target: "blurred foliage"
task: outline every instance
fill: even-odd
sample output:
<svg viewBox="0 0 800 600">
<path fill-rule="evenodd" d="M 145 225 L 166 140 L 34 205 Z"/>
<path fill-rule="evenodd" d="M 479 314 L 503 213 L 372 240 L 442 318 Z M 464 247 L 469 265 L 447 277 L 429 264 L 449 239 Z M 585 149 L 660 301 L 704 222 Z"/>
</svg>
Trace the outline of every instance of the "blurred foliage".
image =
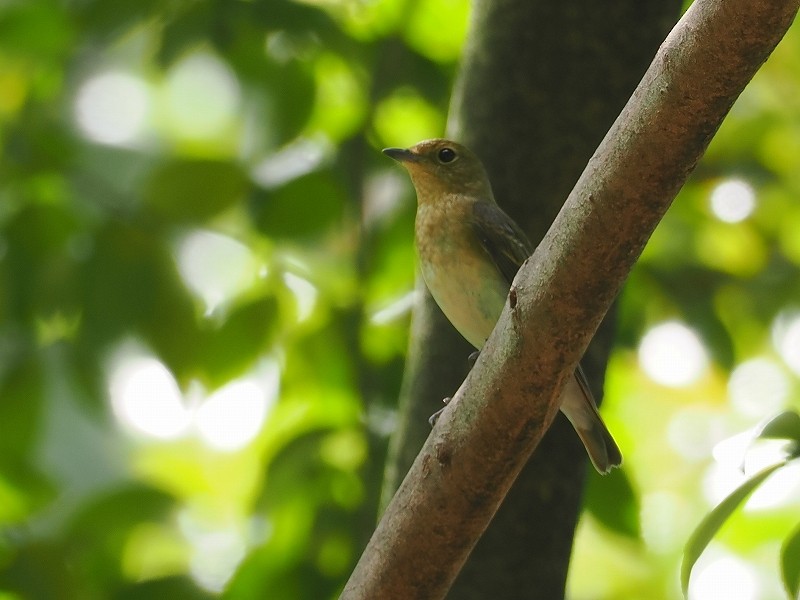
<svg viewBox="0 0 800 600">
<path fill-rule="evenodd" d="M 736 509 L 774 472 L 800 456 L 800 416 L 795 412 L 784 412 L 766 423 L 754 440 L 763 439 L 779 439 L 787 442 L 786 455 L 777 462 L 765 468 L 746 480 L 734 490 L 704 518 L 692 535 L 686 545 L 681 571 L 681 581 L 683 592 L 687 594 L 692 568 L 711 540 L 728 520 Z M 797 598 L 800 585 L 800 554 L 797 549 L 796 534 L 786 538 L 781 554 L 783 579 L 790 599 Z"/>
<path fill-rule="evenodd" d="M 295 1 L 15 0 L 0 7 L 0 526 L 0 598 L 332 598 L 338 594 L 374 524 L 382 467 L 403 369 L 414 278 L 412 239 L 413 205 L 407 180 L 376 150 L 441 134 L 467 20 L 467 0 Z M 573 598 L 679 598 L 678 568 L 682 544 L 705 512 L 735 486 L 711 452 L 716 444 L 785 407 L 797 408 L 798 345 L 791 326 L 800 310 L 800 169 L 800 37 L 796 26 L 734 108 L 694 177 L 654 236 L 622 299 L 618 346 L 610 366 L 604 412 L 626 455 L 625 475 L 591 482 L 569 587 Z M 798 496 L 737 517 L 711 547 L 746 561 L 763 599 L 781 597 L 772 548 L 794 524 Z M 688 325 L 711 358 L 696 378 L 679 386 L 658 383 L 635 354 L 646 331 L 670 319 Z M 755 208 L 736 223 L 724 222 L 709 205 L 714 189 L 736 177 L 752 188 Z M 757 360 L 766 361 L 778 379 L 770 381 L 764 406 L 735 395 L 736 372 Z"/>
</svg>

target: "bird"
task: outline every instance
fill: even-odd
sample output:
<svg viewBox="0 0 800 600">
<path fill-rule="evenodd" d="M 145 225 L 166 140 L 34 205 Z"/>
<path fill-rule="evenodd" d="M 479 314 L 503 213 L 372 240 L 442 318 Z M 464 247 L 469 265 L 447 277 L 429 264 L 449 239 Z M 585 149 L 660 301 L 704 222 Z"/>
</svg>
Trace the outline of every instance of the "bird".
<svg viewBox="0 0 800 600">
<path fill-rule="evenodd" d="M 417 209 L 415 223 L 415 242 L 422 276 L 433 298 L 449 321 L 462 336 L 479 351 L 493 330 L 502 312 L 514 278 L 521 265 L 533 252 L 534 248 L 522 229 L 497 205 L 486 170 L 478 156 L 462 144 L 446 139 L 428 139 L 407 148 L 385 148 L 383 153 L 401 164 L 408 171 L 417 195 Z M 622 454 L 599 413 L 582 368 L 578 366 L 562 392 L 560 408 L 576 430 L 595 469 L 603 475 L 622 464 Z"/>
</svg>

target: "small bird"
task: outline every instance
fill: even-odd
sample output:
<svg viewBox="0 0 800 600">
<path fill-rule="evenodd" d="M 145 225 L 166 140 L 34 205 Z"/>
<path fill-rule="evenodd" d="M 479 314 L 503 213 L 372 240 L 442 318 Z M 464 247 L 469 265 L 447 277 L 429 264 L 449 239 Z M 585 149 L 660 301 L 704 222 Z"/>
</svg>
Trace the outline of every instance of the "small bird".
<svg viewBox="0 0 800 600">
<path fill-rule="evenodd" d="M 416 216 L 415 237 L 422 275 L 433 297 L 445 315 L 464 338 L 480 350 L 494 328 L 501 314 L 514 277 L 522 264 L 533 253 L 533 247 L 522 230 L 496 203 L 486 171 L 478 157 L 461 144 L 445 139 L 424 140 L 408 149 L 388 148 L 382 152 L 407 168 L 416 191 L 418 204 Z M 562 393 L 561 410 L 571 422 L 583 443 L 596 470 L 603 475 L 621 464 L 623 456 L 602 420 L 582 369 L 579 365 Z"/>
</svg>

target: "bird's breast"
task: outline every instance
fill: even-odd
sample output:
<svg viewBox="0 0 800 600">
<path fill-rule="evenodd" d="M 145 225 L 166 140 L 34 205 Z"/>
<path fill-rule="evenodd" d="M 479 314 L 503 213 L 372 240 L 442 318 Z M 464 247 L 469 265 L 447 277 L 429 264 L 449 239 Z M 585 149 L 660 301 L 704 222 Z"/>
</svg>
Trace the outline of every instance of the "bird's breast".
<svg viewBox="0 0 800 600">
<path fill-rule="evenodd" d="M 466 210 L 471 210 L 471 206 L 462 207 L 454 203 L 443 204 L 435 206 L 420 206 L 417 213 L 416 228 L 416 239 L 422 275 L 433 297 L 447 318 L 462 335 L 476 348 L 481 348 L 493 329 L 502 311 L 508 292 L 508 285 L 476 238 L 470 224 Z"/>
</svg>

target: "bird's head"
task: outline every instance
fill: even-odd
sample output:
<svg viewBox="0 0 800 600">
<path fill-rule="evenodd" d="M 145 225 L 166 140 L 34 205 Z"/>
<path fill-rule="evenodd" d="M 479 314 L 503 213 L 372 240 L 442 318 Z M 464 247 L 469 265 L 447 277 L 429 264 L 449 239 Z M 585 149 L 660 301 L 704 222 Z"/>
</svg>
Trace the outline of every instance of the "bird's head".
<svg viewBox="0 0 800 600">
<path fill-rule="evenodd" d="M 388 148 L 383 150 L 384 154 L 401 163 L 408 171 L 415 186 L 420 204 L 431 201 L 446 195 L 456 194 L 476 197 L 488 200 L 492 198 L 491 188 L 485 169 L 477 156 L 461 144 L 445 139 L 433 139 L 420 142 L 408 149 Z"/>
</svg>

